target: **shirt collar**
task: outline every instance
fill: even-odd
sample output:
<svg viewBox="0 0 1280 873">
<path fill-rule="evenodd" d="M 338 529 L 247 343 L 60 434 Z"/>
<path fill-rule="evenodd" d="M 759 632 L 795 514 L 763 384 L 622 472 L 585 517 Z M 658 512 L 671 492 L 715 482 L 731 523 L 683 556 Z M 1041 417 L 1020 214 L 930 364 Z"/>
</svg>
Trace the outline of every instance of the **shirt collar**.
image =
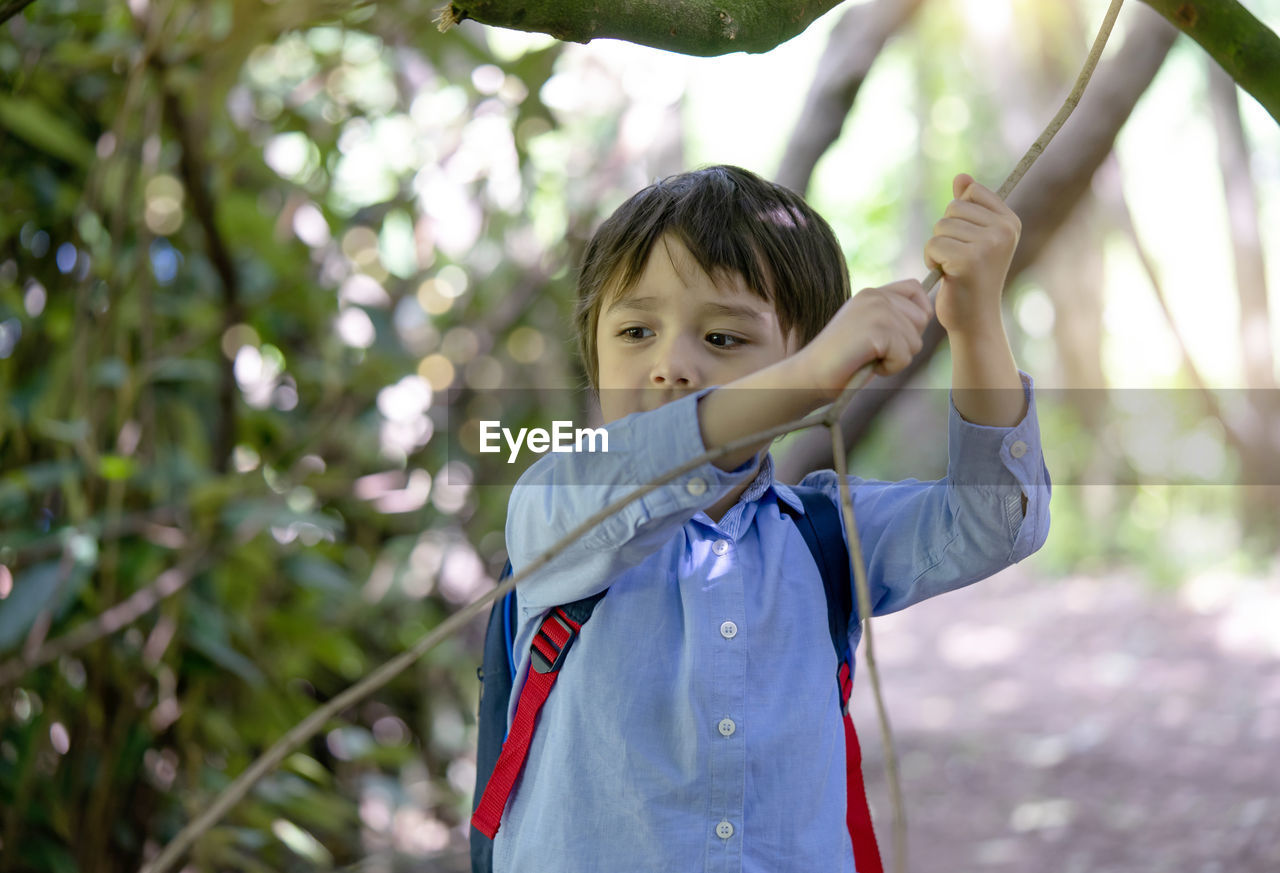
<svg viewBox="0 0 1280 873">
<path fill-rule="evenodd" d="M 741 502 L 749 502 L 757 500 L 772 488 L 776 498 L 786 503 L 800 513 L 804 514 L 803 505 L 793 490 L 786 484 L 774 480 L 774 464 L 771 453 L 766 453 L 764 461 L 758 474 L 740 498 Z"/>
</svg>

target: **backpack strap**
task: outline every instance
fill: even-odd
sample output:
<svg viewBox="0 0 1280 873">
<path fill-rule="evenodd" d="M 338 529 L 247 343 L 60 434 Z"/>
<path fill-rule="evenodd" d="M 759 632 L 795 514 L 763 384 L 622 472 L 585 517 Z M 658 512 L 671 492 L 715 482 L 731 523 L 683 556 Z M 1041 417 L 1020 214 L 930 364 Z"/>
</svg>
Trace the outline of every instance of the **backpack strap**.
<svg viewBox="0 0 1280 873">
<path fill-rule="evenodd" d="M 849 705 L 852 688 L 852 653 L 848 640 L 848 628 L 854 617 L 849 558 L 842 530 L 843 522 L 840 512 L 831 499 L 818 489 L 791 485 L 806 511 L 801 515 L 781 499 L 777 501 L 780 511 L 794 520 L 821 571 L 828 610 L 828 626 L 838 663 L 837 677 L 843 718 L 846 754 L 847 807 L 846 820 L 859 873 L 883 873 L 883 867 L 873 827 L 862 771 L 860 746 L 853 723 Z"/>
<path fill-rule="evenodd" d="M 490 840 L 495 837 L 510 794 L 526 760 L 539 713 L 557 679 L 566 655 L 606 590 L 563 606 L 555 607 L 547 613 L 534 637 L 530 650 L 531 661 L 527 677 L 521 690 L 512 724 L 474 811 L 470 823 Z M 514 590 L 502 602 L 504 643 L 510 638 L 506 629 L 511 627 L 515 605 Z"/>
</svg>

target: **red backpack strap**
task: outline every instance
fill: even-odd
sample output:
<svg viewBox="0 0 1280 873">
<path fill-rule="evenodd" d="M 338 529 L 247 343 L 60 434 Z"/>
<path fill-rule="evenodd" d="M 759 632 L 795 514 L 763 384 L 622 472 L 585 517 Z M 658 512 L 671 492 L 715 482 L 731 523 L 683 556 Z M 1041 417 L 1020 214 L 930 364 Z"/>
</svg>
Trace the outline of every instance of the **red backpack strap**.
<svg viewBox="0 0 1280 873">
<path fill-rule="evenodd" d="M 546 615 L 531 645 L 531 662 L 527 677 L 520 694 L 511 728 L 480 801 L 471 819 L 472 825 L 491 840 L 499 829 L 502 815 L 516 780 L 526 760 L 539 713 L 557 679 L 565 657 L 581 628 L 581 622 L 574 619 L 564 607 L 557 607 Z"/>
<path fill-rule="evenodd" d="M 844 660 L 839 667 L 839 680 L 846 753 L 847 810 L 846 819 L 856 863 L 859 873 L 883 873 L 883 867 L 876 840 L 863 776 L 861 752 L 849 705 L 852 688 L 851 672 L 848 662 Z"/>
</svg>

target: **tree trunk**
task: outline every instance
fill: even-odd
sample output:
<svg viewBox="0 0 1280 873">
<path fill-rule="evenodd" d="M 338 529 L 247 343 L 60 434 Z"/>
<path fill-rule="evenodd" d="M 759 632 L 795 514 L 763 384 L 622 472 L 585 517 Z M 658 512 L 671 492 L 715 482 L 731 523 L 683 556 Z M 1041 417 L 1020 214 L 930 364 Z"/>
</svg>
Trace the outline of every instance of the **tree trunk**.
<svg viewBox="0 0 1280 873">
<path fill-rule="evenodd" d="M 838 138 L 858 92 L 872 65 L 890 36 L 897 32 L 921 5 L 922 0 L 877 0 L 847 10 L 833 29 L 819 64 L 799 118 L 794 127 L 774 181 L 801 194 L 806 193 L 816 163 Z"/>
<path fill-rule="evenodd" d="M 1243 527 L 1249 535 L 1273 533 L 1280 524 L 1280 488 L 1273 484 L 1280 450 L 1273 437 L 1280 431 L 1280 417 L 1277 413 L 1275 375 L 1265 266 L 1258 220 L 1258 203 L 1250 166 L 1250 155 L 1242 125 L 1235 82 L 1220 68 L 1211 62 L 1208 69 L 1210 102 L 1213 112 L 1234 262 L 1239 309 L 1240 344 L 1247 401 L 1238 405 L 1232 422 L 1225 424 L 1240 437 L 1240 508 Z"/>
</svg>

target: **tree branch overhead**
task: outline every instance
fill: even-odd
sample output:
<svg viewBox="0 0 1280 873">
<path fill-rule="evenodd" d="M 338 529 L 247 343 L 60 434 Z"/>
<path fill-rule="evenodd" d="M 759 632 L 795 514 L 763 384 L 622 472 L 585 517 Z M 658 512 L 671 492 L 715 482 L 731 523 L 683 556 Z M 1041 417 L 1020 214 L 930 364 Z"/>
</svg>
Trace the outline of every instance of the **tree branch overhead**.
<svg viewBox="0 0 1280 873">
<path fill-rule="evenodd" d="M 617 38 L 670 51 L 699 56 L 714 56 L 741 51 L 752 53 L 766 52 L 804 31 L 812 22 L 839 3 L 835 0 L 673 0 L 550 0 L 533 4 L 525 0 L 458 0 L 439 10 L 438 25 L 443 32 L 468 18 L 487 25 L 548 34 L 563 41 L 584 42 L 599 38 Z"/>
</svg>

